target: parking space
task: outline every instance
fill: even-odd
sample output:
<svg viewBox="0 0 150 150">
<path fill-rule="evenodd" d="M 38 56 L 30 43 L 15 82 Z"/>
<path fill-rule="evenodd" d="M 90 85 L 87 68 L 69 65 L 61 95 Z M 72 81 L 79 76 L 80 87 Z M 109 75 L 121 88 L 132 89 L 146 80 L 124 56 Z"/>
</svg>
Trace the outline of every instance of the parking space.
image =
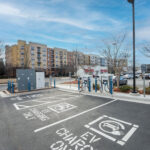
<svg viewBox="0 0 150 150">
<path fill-rule="evenodd" d="M 131 149 L 142 150 L 149 150 L 150 134 L 150 122 L 148 118 L 150 111 L 150 106 L 145 104 L 141 104 L 122 101 L 115 99 L 102 98 L 91 96 L 87 96 L 80 94 L 60 91 L 56 89 L 45 92 L 40 92 L 32 94 L 6 98 L 1 99 L 0 104 L 0 146 L 2 150 L 28 150 L 92 150 L 127 150 Z"/>
</svg>

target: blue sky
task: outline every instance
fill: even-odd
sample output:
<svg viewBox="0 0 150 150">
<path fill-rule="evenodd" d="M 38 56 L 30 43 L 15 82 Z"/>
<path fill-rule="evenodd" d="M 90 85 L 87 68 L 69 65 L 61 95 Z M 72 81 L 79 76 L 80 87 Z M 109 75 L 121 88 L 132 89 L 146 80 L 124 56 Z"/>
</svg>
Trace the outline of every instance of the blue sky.
<svg viewBox="0 0 150 150">
<path fill-rule="evenodd" d="M 127 45 L 132 45 L 132 12 L 131 5 L 125 0 L 4 0 L 0 0 L 0 40 L 4 41 L 5 43 L 10 44 L 16 43 L 18 39 L 19 39 L 47 44 L 50 47 L 60 47 L 65 48 L 69 50 L 73 50 L 76 48 L 86 53 L 92 53 L 99 54 L 99 49 L 103 47 L 102 39 L 110 39 L 112 35 L 116 35 L 123 32 L 127 33 Z M 150 63 L 150 60 L 142 55 L 141 50 L 142 46 L 150 42 L 150 5 L 149 0 L 135 0 L 136 16 L 136 45 L 137 63 Z M 132 50 L 132 46 L 130 46 L 131 52 Z"/>
</svg>

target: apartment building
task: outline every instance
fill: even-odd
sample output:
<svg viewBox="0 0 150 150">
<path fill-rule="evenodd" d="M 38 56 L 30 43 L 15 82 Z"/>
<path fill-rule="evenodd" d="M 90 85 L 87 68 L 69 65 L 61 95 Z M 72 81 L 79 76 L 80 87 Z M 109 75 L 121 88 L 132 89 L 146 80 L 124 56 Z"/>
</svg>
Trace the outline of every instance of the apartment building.
<svg viewBox="0 0 150 150">
<path fill-rule="evenodd" d="M 56 68 L 60 68 L 66 66 L 67 66 L 67 50 L 66 49 L 58 48 L 54 48 L 54 67 Z"/>
<path fill-rule="evenodd" d="M 84 65 L 90 65 L 90 56 L 85 54 L 84 57 Z"/>
<path fill-rule="evenodd" d="M 142 64 L 140 69 L 138 70 L 142 69 L 140 70 L 144 73 L 150 73 L 150 64 Z M 132 69 L 133 71 L 133 66 Z"/>
<path fill-rule="evenodd" d="M 6 66 L 10 66 L 16 68 L 16 67 L 18 68 L 22 67 L 27 68 L 44 69 L 47 69 L 47 47 L 46 45 L 37 43 L 29 42 L 29 44 L 26 43 L 26 41 L 20 40 L 18 40 L 17 44 L 10 46 L 7 45 L 5 48 Z"/>
<path fill-rule="evenodd" d="M 46 45 L 37 43 L 29 42 L 28 47 L 29 45 L 29 51 L 30 65 L 29 64 L 30 68 L 40 69 L 42 69 L 46 70 L 47 68 L 47 47 Z"/>
<path fill-rule="evenodd" d="M 73 60 L 74 64 L 79 65 L 84 65 L 85 61 L 85 55 L 81 52 L 77 51 L 73 51 Z"/>
<path fill-rule="evenodd" d="M 87 65 L 93 65 L 106 66 L 106 62 L 105 58 L 96 55 L 90 54 L 92 55 L 88 55 L 78 51 L 75 51 L 71 52 L 61 48 L 47 48 L 47 45 L 38 43 L 31 42 L 27 43 L 27 42 L 22 40 L 18 40 L 16 44 L 11 46 L 7 45 L 5 53 L 6 53 L 5 58 L 6 56 L 6 66 L 11 68 L 33 68 L 37 70 L 39 70 L 46 71 L 47 75 L 52 74 L 66 74 L 71 71 L 73 72 L 74 68 L 78 66 Z"/>
<path fill-rule="evenodd" d="M 13 65 L 11 62 L 15 62 L 13 60 L 13 57 L 11 57 L 12 55 L 12 51 L 10 46 L 6 45 L 5 48 L 5 54 L 6 66 L 9 67 Z"/>
<path fill-rule="evenodd" d="M 73 66 L 75 64 L 73 58 L 73 52 L 69 52 L 68 50 L 67 55 L 67 65 L 69 66 Z"/>
<path fill-rule="evenodd" d="M 100 65 L 102 66 L 106 66 L 107 65 L 106 58 L 102 57 L 100 57 Z"/>
<path fill-rule="evenodd" d="M 95 55 L 93 54 L 91 54 L 90 57 L 90 64 L 93 65 L 106 66 L 106 59 L 104 57 Z"/>
<path fill-rule="evenodd" d="M 90 54 L 90 65 L 96 65 L 98 62 L 97 57 L 99 56 L 92 54 Z"/>
<path fill-rule="evenodd" d="M 54 57 L 55 59 L 54 54 L 54 49 L 52 48 L 47 48 L 47 68 L 48 66 L 47 70 L 47 74 L 53 74 L 54 72 L 55 64 Z"/>
<path fill-rule="evenodd" d="M 18 40 L 17 44 L 11 46 L 7 45 L 5 47 L 5 52 L 6 66 L 9 67 L 24 67 L 25 59 L 24 60 L 24 55 L 26 52 L 28 48 L 28 46 L 25 41 Z"/>
</svg>

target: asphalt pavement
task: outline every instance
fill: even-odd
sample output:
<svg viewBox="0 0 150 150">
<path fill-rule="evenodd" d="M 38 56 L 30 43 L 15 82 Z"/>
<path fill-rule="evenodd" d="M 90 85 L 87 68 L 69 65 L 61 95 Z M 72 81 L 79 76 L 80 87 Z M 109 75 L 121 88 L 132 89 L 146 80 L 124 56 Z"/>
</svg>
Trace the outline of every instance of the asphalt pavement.
<svg viewBox="0 0 150 150">
<path fill-rule="evenodd" d="M 7 88 L 7 84 L 0 84 L 0 91 L 6 90 Z"/>
<path fill-rule="evenodd" d="M 150 121 L 149 117 L 150 111 L 150 105 L 131 102 L 122 101 L 118 99 L 113 99 L 90 96 L 74 93 L 61 91 L 56 88 L 48 91 L 39 91 L 35 93 L 4 98 L 0 98 L 0 150 L 150 150 Z"/>
</svg>

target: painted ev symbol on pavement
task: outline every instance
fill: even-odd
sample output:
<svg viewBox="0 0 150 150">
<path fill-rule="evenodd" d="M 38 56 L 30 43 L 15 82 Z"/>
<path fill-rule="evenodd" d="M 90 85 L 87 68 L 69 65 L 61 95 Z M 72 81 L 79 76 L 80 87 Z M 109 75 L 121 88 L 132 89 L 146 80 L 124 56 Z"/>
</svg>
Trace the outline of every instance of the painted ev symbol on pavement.
<svg viewBox="0 0 150 150">
<path fill-rule="evenodd" d="M 105 115 L 102 116 L 94 120 L 86 125 L 85 126 L 85 127 L 98 134 L 104 137 L 105 138 L 117 143 L 118 144 L 122 146 L 126 144 L 126 143 L 129 139 L 134 133 L 138 128 L 140 126 L 127 122 L 111 117 L 109 117 Z"/>
<path fill-rule="evenodd" d="M 118 136 L 123 134 L 123 131 L 120 130 L 125 130 L 125 126 L 122 124 L 118 122 L 111 120 L 105 120 L 107 121 L 103 121 L 99 123 L 99 128 L 104 132 L 114 135 L 118 135 Z"/>
</svg>

